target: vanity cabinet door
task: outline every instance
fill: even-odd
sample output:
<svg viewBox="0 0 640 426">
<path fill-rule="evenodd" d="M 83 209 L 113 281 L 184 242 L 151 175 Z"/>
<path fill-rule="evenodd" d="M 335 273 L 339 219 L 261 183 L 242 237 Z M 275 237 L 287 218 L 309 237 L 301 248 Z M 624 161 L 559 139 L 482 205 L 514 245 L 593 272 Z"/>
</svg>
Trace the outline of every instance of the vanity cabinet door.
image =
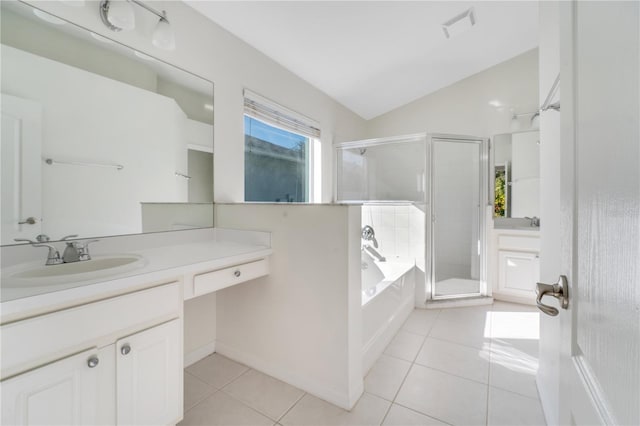
<svg viewBox="0 0 640 426">
<path fill-rule="evenodd" d="M 93 425 L 98 424 L 98 399 L 99 377 L 101 366 L 98 350 L 92 349 L 63 359 L 3 381 L 0 386 L 2 405 L 1 424 L 6 425 Z"/>
<path fill-rule="evenodd" d="M 180 327 L 180 319 L 176 319 L 121 339 L 116 342 L 117 396 L 117 425 L 164 425 L 177 423 L 182 418 L 182 402 L 183 370 L 181 353 L 182 349 Z"/>
<path fill-rule="evenodd" d="M 537 252 L 504 251 L 500 249 L 499 254 L 499 291 L 504 293 L 519 294 L 526 296 L 535 296 L 535 292 L 536 282 L 539 281 L 539 256 Z"/>
</svg>

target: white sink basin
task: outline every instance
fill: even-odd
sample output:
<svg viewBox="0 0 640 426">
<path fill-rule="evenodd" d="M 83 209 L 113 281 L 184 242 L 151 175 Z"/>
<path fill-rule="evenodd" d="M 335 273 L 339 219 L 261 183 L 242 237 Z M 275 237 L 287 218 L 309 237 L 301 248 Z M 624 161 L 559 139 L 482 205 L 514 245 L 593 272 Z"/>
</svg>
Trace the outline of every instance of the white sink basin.
<svg viewBox="0 0 640 426">
<path fill-rule="evenodd" d="M 36 266 L 24 267 L 19 270 L 14 272 L 9 275 L 10 280 L 7 280 L 10 287 L 35 286 L 44 286 L 64 282 L 89 280 L 95 278 L 99 278 L 111 275 L 115 275 L 141 267 L 146 264 L 142 256 L 127 254 L 120 255 L 98 256 L 88 261 L 82 261 L 57 265 L 44 265 L 40 264 Z"/>
</svg>

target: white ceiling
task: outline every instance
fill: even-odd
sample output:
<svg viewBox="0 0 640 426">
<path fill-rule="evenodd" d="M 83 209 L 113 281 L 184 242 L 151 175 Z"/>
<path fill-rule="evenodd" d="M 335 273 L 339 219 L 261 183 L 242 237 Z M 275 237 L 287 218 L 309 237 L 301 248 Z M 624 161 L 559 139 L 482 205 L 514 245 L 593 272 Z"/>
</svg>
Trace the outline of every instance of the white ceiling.
<svg viewBox="0 0 640 426">
<path fill-rule="evenodd" d="M 538 3 L 534 1 L 487 2 L 481 1 L 205 1 L 186 0 L 192 7 L 364 118 L 369 119 L 382 114 L 538 46 Z M 469 8 L 475 7 L 476 24 L 473 28 L 450 39 L 444 37 L 441 24 Z"/>
</svg>

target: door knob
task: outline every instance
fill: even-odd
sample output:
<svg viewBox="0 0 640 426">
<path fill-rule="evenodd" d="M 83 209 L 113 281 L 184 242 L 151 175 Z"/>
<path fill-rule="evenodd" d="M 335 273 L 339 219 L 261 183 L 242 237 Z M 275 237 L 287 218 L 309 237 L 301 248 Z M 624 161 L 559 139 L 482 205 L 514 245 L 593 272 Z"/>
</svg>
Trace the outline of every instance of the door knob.
<svg viewBox="0 0 640 426">
<path fill-rule="evenodd" d="M 555 307 L 549 306 L 542 303 L 542 298 L 546 295 L 553 296 L 559 300 L 561 308 L 567 309 L 569 304 L 569 297 L 568 282 L 566 276 L 560 275 L 557 283 L 553 284 L 537 283 L 536 288 L 536 292 L 537 296 L 536 301 L 537 307 L 546 314 L 552 316 L 557 316 L 559 312 Z"/>
</svg>

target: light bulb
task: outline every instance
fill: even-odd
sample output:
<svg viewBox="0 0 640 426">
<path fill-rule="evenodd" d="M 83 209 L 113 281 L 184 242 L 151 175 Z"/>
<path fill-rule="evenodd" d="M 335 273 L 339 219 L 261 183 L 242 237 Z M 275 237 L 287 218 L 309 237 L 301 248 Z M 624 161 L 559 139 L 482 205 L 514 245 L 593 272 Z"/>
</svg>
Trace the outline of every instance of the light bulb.
<svg viewBox="0 0 640 426">
<path fill-rule="evenodd" d="M 521 127 L 520 121 L 516 115 L 513 115 L 511 121 L 510 126 L 510 130 L 513 131 L 519 131 Z"/>
<path fill-rule="evenodd" d="M 174 50 L 176 45 L 175 40 L 175 36 L 172 28 L 168 20 L 161 17 L 153 33 L 152 40 L 153 45 L 159 48 L 166 50 Z"/>
<path fill-rule="evenodd" d="M 108 4 L 107 20 L 115 27 L 119 28 L 121 30 L 133 30 L 135 27 L 135 14 L 132 6 L 127 0 L 111 0 Z"/>
</svg>

